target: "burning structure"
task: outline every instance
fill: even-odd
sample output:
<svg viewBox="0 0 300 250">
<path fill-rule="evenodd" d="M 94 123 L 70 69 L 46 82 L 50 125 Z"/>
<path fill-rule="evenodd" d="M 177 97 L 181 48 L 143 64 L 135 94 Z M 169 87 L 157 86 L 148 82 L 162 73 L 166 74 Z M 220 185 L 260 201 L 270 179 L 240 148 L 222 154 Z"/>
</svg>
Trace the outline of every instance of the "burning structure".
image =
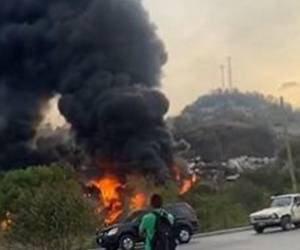
<svg viewBox="0 0 300 250">
<path fill-rule="evenodd" d="M 0 171 L 29 165 L 50 163 L 64 156 L 57 153 L 56 144 L 51 142 L 52 147 L 41 151 L 41 145 L 36 143 L 37 128 L 41 122 L 48 102 L 55 96 L 59 95 L 59 110 L 69 124 L 74 135 L 76 145 L 89 161 L 88 166 L 96 166 L 96 173 L 92 171 L 92 184 L 100 189 L 105 207 L 112 212 L 121 204 L 109 201 L 119 192 L 108 193 L 107 185 L 112 185 L 114 190 L 121 190 L 127 176 L 134 174 L 150 176 L 158 183 L 162 182 L 169 176 L 172 163 L 172 140 L 164 122 L 164 115 L 168 112 L 169 104 L 167 98 L 156 89 L 160 86 L 161 69 L 168 59 L 162 41 L 157 37 L 155 25 L 151 21 L 140 0 L 13 0 L 2 2 L 0 14 Z M 132 206 L 139 206 L 145 198 L 140 194 L 134 194 Z M 47 145 L 47 140 L 42 141 Z"/>
</svg>

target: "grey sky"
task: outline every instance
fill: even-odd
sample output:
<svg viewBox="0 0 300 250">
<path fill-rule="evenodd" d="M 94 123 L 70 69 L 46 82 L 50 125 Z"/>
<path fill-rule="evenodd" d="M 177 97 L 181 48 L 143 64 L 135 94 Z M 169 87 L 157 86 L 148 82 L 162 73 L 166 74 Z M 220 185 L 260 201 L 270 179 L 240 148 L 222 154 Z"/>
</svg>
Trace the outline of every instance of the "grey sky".
<svg viewBox="0 0 300 250">
<path fill-rule="evenodd" d="M 220 76 L 219 65 L 224 63 L 226 55 L 231 55 L 233 59 L 234 84 L 243 90 L 256 90 L 267 94 L 278 95 L 283 94 L 289 101 L 300 106 L 300 89 L 296 85 L 295 89 L 280 90 L 279 86 L 285 82 L 300 82 L 300 0 L 262 0 L 258 1 L 252 0 L 144 0 L 144 4 L 149 11 L 152 19 L 158 27 L 160 35 L 165 42 L 169 55 L 169 61 L 165 68 L 165 76 L 163 80 L 163 89 L 171 101 L 171 114 L 177 114 L 186 104 L 190 103 L 200 95 L 207 92 L 211 89 L 220 86 Z"/>
</svg>

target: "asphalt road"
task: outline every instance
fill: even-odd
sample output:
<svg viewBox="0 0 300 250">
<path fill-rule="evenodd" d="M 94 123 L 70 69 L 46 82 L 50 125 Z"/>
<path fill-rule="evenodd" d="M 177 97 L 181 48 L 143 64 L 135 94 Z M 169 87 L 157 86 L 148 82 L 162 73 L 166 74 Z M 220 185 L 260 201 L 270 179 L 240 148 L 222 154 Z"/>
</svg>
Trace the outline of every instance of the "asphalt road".
<svg viewBox="0 0 300 250">
<path fill-rule="evenodd" d="M 267 230 L 264 234 L 260 235 L 256 235 L 254 232 L 250 231 L 208 237 L 195 239 L 189 244 L 184 246 L 179 247 L 179 250 L 300 250 L 300 230 L 295 230 L 287 232 L 283 232 L 278 230 Z"/>
</svg>

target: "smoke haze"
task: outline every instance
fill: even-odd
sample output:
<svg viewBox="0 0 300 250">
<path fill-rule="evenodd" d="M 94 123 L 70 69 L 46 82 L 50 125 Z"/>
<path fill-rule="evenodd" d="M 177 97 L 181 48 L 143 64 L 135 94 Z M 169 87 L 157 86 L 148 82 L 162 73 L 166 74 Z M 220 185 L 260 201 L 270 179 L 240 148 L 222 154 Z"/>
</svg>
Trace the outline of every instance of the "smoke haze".
<svg viewBox="0 0 300 250">
<path fill-rule="evenodd" d="M 112 160 L 129 171 L 158 174 L 166 170 L 171 161 L 170 135 L 165 127 L 163 119 L 169 107 L 167 99 L 155 89 L 160 85 L 161 69 L 168 59 L 163 44 L 156 34 L 156 28 L 150 21 L 147 13 L 139 0 L 49 0 L 45 1 L 31 0 L 8 0 L 3 2 L 0 11 L 0 146 L 0 165 L 2 169 L 21 167 L 31 164 L 52 162 L 53 158 L 47 159 L 32 142 L 50 98 L 60 94 L 59 107 L 60 111 L 73 130 L 78 143 L 91 158 Z"/>
</svg>

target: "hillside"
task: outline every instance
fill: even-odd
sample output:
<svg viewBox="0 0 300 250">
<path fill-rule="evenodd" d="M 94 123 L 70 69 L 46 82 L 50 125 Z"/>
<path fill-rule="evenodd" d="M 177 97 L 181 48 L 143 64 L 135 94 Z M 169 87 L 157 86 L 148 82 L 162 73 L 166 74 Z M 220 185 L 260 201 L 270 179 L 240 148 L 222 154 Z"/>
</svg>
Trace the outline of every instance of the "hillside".
<svg viewBox="0 0 300 250">
<path fill-rule="evenodd" d="M 294 110 L 289 104 L 285 104 L 283 109 L 280 105 L 279 100 L 269 96 L 267 97 L 258 93 L 242 93 L 237 90 L 231 91 L 226 91 L 224 92 L 218 90 L 210 94 L 199 97 L 196 101 L 184 109 L 181 115 L 184 119 L 194 122 L 208 123 L 217 121 L 223 123 L 249 123 L 263 126 L 267 125 L 273 128 L 279 127 L 286 118 L 291 126 L 295 123 L 299 123 L 300 127 L 300 113 Z"/>
<path fill-rule="evenodd" d="M 280 146 L 280 136 L 284 121 L 287 120 L 290 133 L 300 135 L 300 115 L 299 111 L 295 111 L 289 104 L 285 104 L 283 109 L 280 105 L 279 100 L 256 93 L 242 93 L 237 90 L 231 91 L 218 91 L 200 97 L 193 103 L 185 108 L 180 115 L 170 120 L 171 126 L 176 139 L 185 139 L 191 146 L 190 155 L 193 156 L 199 155 L 210 161 L 215 160 L 224 160 L 242 155 L 248 155 L 261 157 L 274 155 Z"/>
</svg>

